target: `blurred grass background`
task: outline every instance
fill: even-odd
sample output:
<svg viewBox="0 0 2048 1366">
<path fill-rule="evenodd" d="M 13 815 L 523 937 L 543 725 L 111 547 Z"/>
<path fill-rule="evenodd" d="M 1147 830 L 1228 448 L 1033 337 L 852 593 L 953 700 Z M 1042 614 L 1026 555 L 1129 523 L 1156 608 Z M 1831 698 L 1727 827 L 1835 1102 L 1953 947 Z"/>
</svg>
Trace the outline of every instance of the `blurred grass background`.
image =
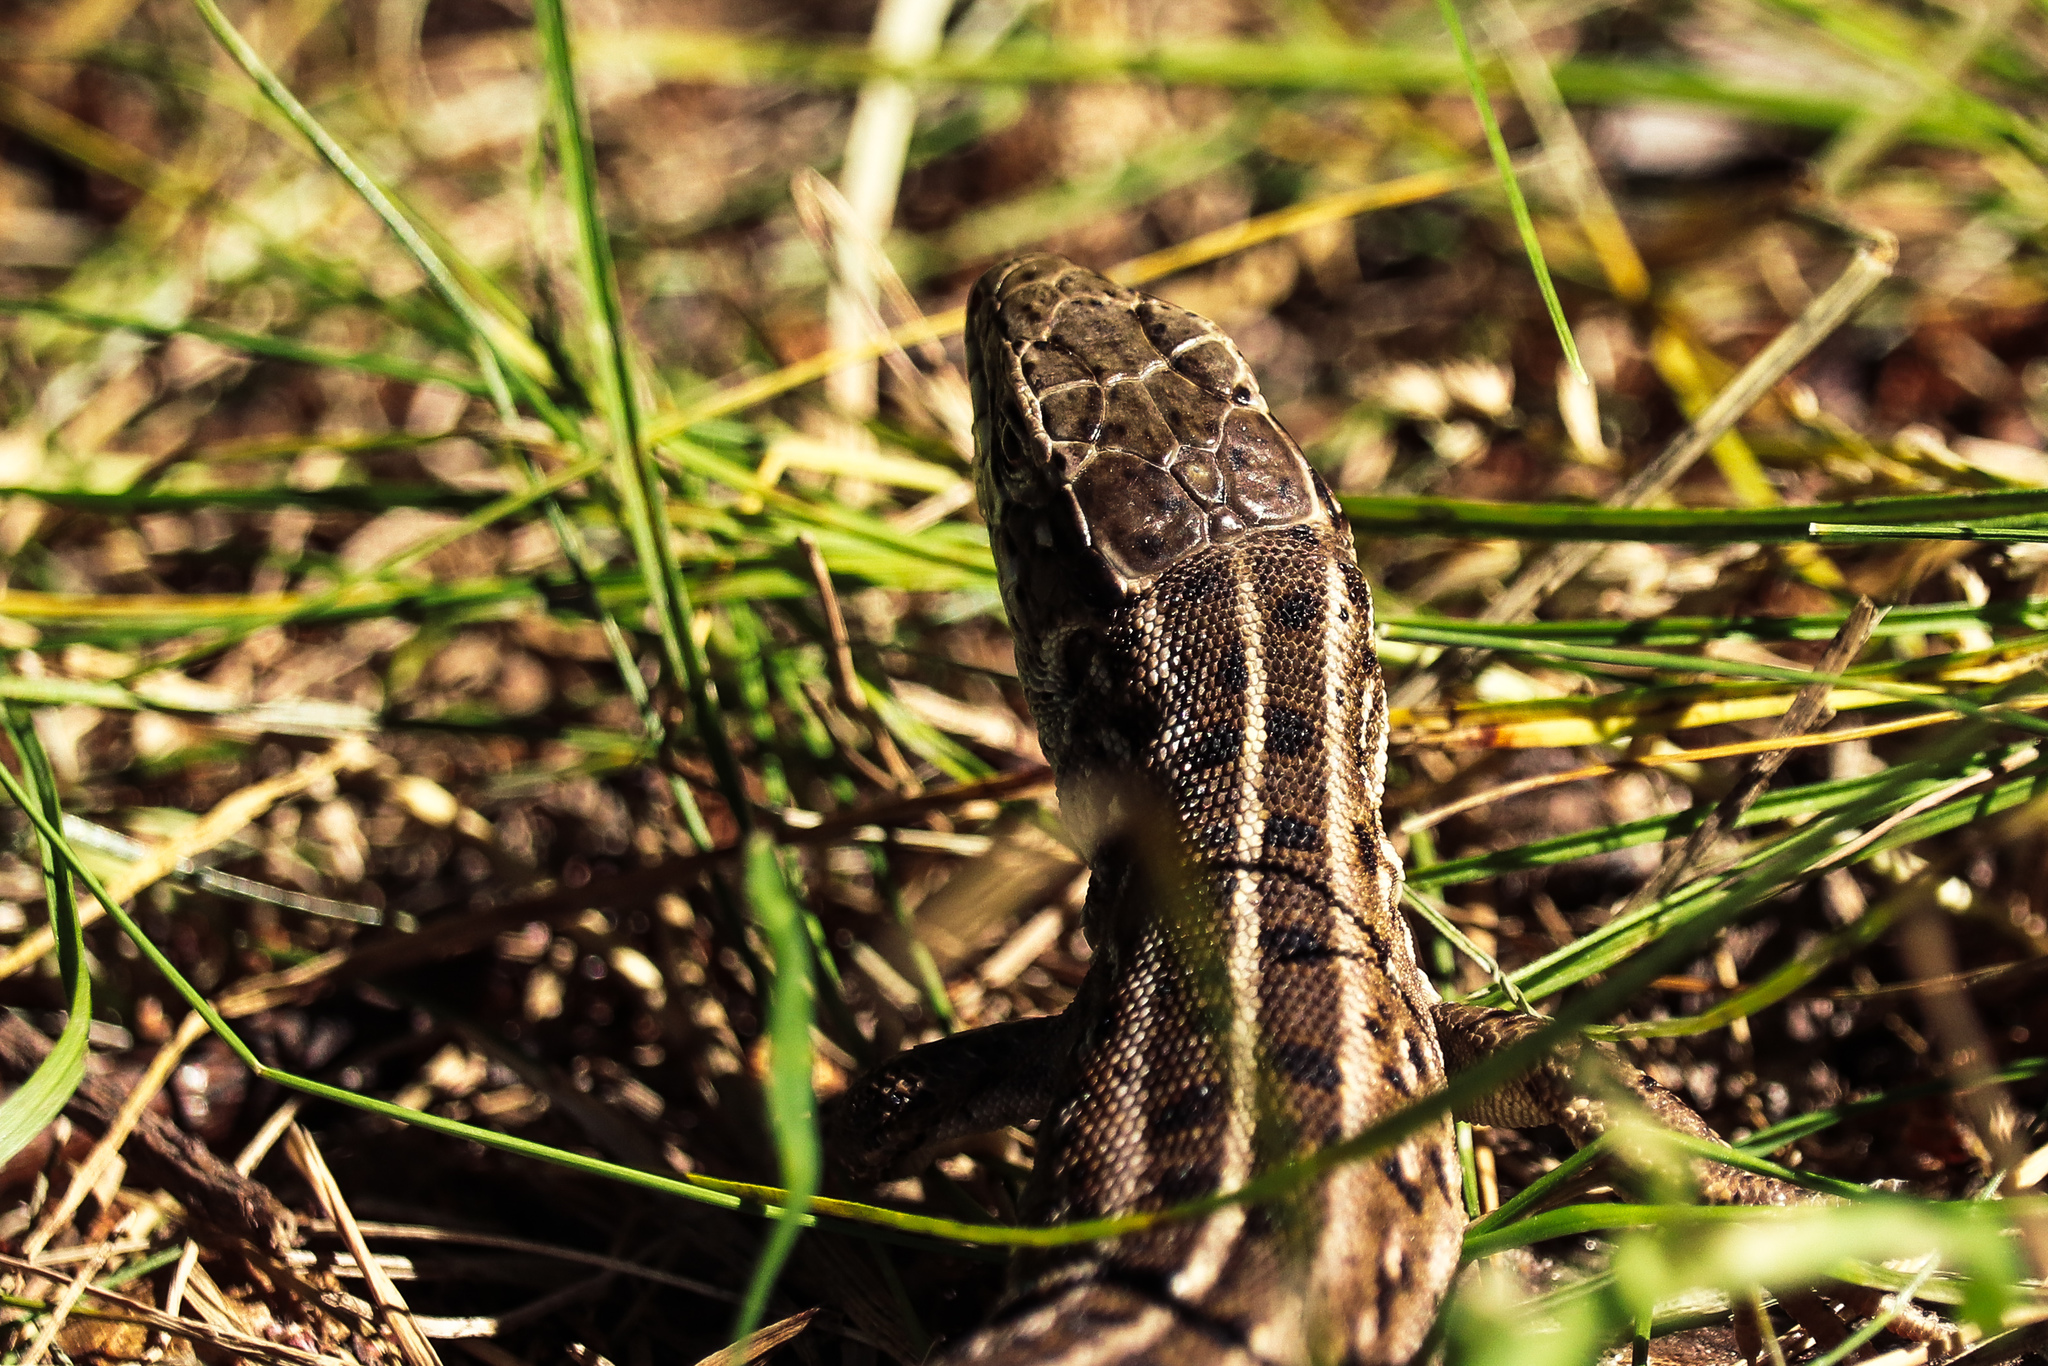
<svg viewBox="0 0 2048 1366">
<path fill-rule="evenodd" d="M 1399 713 L 1388 803 L 1426 910 L 1420 947 L 1447 993 L 1550 1007 L 1641 962 L 1656 982 L 1621 1000 L 1639 1061 L 1731 1135 L 1792 1166 L 1943 1198 L 2021 1195 L 2039 1179 L 2041 893 L 2042 517 L 2048 516 L 2047 7 L 2010 3 L 1479 3 L 1464 14 L 1589 383 L 1566 367 L 1435 5 L 1308 0 L 867 5 L 305 0 L 213 10 L 181 0 L 19 0 L 0 14 L 0 693 L 32 721 L 64 811 L 142 843 L 69 836 L 134 902 L 138 926 L 266 1065 L 453 1123 L 670 1175 L 801 1185 L 810 1099 L 920 1037 L 1063 1006 L 1086 968 L 1081 869 L 1052 811 L 970 492 L 956 309 L 976 272 L 1010 249 L 1050 246 L 1215 317 L 1246 350 L 1276 411 L 1353 509 L 1397 681 L 1449 646 L 1497 645 L 1484 671 Z M 19 1355 L 129 1360 L 140 1330 L 48 1310 L 82 1263 L 129 1295 L 255 1340 L 365 1361 L 436 1350 L 376 1327 L 394 1284 L 454 1359 L 692 1361 L 723 1347 L 747 1291 L 805 1359 L 912 1362 L 986 1309 L 999 1265 L 927 1242 L 804 1235 L 771 1294 L 764 1224 L 318 1100 L 297 1113 L 307 1137 L 264 1156 L 286 1089 L 196 1027 L 162 970 L 111 927 L 88 927 L 94 1075 L 162 1091 L 158 1114 L 254 1169 L 306 1222 L 290 1248 L 193 1219 L 190 1193 L 79 1169 L 92 1142 L 47 1130 L 0 1175 Z M 1615 1259 L 1533 1202 L 1481 1231 L 1542 1246 L 1564 1330 L 1504 1337 L 1528 1285 L 1483 1279 L 1450 1320 L 1455 1357 L 1581 1360 L 1648 1327 L 1730 1360 L 1728 1328 L 1677 1292 L 1766 1278 L 1759 1248 L 1660 1214 Z M 1594 511 L 1844 271 L 1858 242 L 1891 238 L 1891 276 L 1673 490 L 1646 509 Z M 1841 716 L 1660 900 L 1631 904 L 1666 841 L 1735 781 L 1861 593 L 1891 608 L 1830 700 Z M 1937 1247 L 1992 1327 L 2006 1235 L 1934 1203 L 1764 1243 L 1797 1272 Z M 0 1002 L 55 1035 L 77 982 L 55 954 L 28 822 L 0 866 Z M 1029 1135 L 969 1143 L 884 1201 L 971 1221 L 1012 1218 Z M 1550 543 L 1597 533 L 1601 554 L 1525 624 L 1470 623 Z M 1469 1156 L 1477 1210 L 1553 1172 L 1564 1151 L 1543 1137 L 1481 1130 Z M 355 1278 L 336 1191 L 403 1284 Z M 209 861 L 166 882 L 132 871 L 150 850 Z M 1810 533 L 1813 523 L 1908 526 L 1904 541 Z"/>
</svg>

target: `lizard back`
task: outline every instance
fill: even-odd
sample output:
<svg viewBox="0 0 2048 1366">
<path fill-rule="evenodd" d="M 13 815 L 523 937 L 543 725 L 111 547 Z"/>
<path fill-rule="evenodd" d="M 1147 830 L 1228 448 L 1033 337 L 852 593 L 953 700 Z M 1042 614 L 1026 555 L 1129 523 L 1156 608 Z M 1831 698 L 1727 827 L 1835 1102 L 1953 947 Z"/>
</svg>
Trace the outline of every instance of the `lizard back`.
<svg viewBox="0 0 2048 1366">
<path fill-rule="evenodd" d="M 1093 875 L 1084 917 L 1095 959 L 1067 1019 L 1070 1050 L 1040 1135 L 1027 1213 L 1040 1221 L 1161 1209 L 1242 1184 L 1268 1168 L 1352 1134 L 1442 1082 L 1443 1061 L 1429 1015 L 1434 999 L 1398 910 L 1401 870 L 1380 823 L 1387 701 L 1373 648 L 1371 602 L 1338 504 L 1270 414 L 1238 349 L 1207 320 L 1051 256 L 1025 256 L 990 270 L 970 296 L 968 339 L 979 451 L 977 482 L 1016 639 L 1019 672 L 1059 785 L 1063 817 L 1089 854 Z M 1200 1220 L 1019 1259 L 1004 1310 L 960 1354 L 977 1361 L 1405 1361 L 1421 1343 L 1456 1263 L 1464 1217 L 1447 1123 L 1432 1126 L 1373 1160 L 1342 1167 L 1292 1201 L 1224 1208 Z"/>
</svg>

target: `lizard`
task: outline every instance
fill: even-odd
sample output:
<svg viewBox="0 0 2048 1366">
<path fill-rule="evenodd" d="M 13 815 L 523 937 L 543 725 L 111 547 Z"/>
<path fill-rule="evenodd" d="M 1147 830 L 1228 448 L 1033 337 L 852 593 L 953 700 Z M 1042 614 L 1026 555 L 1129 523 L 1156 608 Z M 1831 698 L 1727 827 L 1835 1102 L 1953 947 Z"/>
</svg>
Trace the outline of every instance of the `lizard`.
<svg viewBox="0 0 2048 1366">
<path fill-rule="evenodd" d="M 856 1081 L 834 1107 L 833 1144 L 849 1174 L 867 1180 L 966 1134 L 1040 1120 L 1023 1213 L 1046 1223 L 1158 1210 L 1237 1187 L 1275 1165 L 1344 1139 L 1443 1084 L 1447 1073 L 1540 1027 L 1538 1018 L 1443 1001 L 1420 966 L 1400 903 L 1403 867 L 1380 814 L 1388 738 L 1387 689 L 1375 651 L 1372 601 L 1340 503 L 1272 414 L 1240 349 L 1208 319 L 1049 254 L 1026 254 L 991 267 L 970 291 L 966 337 L 978 504 L 987 524 L 1025 696 L 1056 780 L 1061 816 L 1092 869 L 1082 914 L 1093 957 L 1069 1009 L 990 1026 L 922 1044 Z M 1020 1253 L 995 1318 L 945 1357 L 950 1366 L 1394 1366 L 1419 1353 L 1456 1269 L 1467 1218 L 1448 1116 L 1367 1160 L 1338 1166 L 1295 1200 L 1239 1205 L 1091 1244 Z M 1458 1117 L 1493 1125 L 1559 1124 L 1581 1146 L 1608 1128 L 1614 1087 L 1673 1130 L 1720 1142 L 1696 1112 L 1603 1044 L 1604 1093 L 1584 1084 L 1569 1048 Z M 1718 1164 L 1697 1164 L 1703 1195 L 1719 1203 L 1782 1204 L 1811 1198 L 1795 1186 Z"/>
</svg>

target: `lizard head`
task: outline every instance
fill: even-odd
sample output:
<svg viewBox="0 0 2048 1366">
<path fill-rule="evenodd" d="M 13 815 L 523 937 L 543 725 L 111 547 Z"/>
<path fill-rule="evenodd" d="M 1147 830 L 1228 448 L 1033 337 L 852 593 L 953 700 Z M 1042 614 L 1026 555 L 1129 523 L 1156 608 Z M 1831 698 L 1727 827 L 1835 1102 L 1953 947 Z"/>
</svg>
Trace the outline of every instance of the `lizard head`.
<svg viewBox="0 0 2048 1366">
<path fill-rule="evenodd" d="M 1060 606 L 1081 595 L 1112 605 L 1149 589 L 1162 573 L 1200 551 L 1258 531 L 1336 519 L 1335 503 L 1271 413 L 1242 354 L 1220 329 L 1194 312 L 1121 286 L 1060 256 L 1030 253 L 995 265 L 973 286 L 968 307 L 967 357 L 975 411 L 978 498 L 1004 578 L 1006 605 L 1020 633 L 1053 624 Z"/>
</svg>

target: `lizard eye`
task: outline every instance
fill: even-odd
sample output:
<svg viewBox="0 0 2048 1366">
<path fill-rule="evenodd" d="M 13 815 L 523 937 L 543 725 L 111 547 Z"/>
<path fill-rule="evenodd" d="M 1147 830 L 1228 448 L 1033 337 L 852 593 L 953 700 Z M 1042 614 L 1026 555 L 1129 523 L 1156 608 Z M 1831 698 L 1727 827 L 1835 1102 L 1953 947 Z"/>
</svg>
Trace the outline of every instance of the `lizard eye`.
<svg viewBox="0 0 2048 1366">
<path fill-rule="evenodd" d="M 992 422 L 992 439 L 986 452 L 990 474 L 1007 502 L 1034 508 L 1046 506 L 1047 498 L 1043 460 L 1035 458 L 1029 440 L 1013 419 L 1004 413 Z"/>
</svg>

